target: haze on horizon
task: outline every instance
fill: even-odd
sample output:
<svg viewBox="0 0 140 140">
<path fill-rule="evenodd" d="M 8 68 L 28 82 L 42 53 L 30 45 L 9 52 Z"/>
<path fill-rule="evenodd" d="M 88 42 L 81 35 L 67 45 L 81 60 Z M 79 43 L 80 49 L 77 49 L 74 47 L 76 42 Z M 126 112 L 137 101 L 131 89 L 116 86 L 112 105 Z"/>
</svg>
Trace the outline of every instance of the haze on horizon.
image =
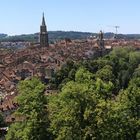
<svg viewBox="0 0 140 140">
<path fill-rule="evenodd" d="M 72 0 L 68 1 L 64 0 L 26 0 L 22 1 L 16 0 L 2 0 L 0 3 L 0 33 L 5 33 L 9 35 L 26 34 L 34 33 L 39 32 L 39 27 L 41 23 L 42 14 L 44 11 L 46 20 L 47 28 L 50 31 L 60 30 L 65 31 L 72 31 L 95 32 L 99 32 L 99 30 L 103 30 L 105 32 L 115 32 L 115 28 L 113 26 L 117 25 L 120 26 L 119 33 L 127 34 L 129 33 L 136 34 L 140 34 L 140 19 L 139 15 L 140 11 L 139 4 L 140 6 L 140 0 L 115 0 L 117 1 L 109 0 L 103 0 L 105 1 L 99 0 Z"/>
</svg>

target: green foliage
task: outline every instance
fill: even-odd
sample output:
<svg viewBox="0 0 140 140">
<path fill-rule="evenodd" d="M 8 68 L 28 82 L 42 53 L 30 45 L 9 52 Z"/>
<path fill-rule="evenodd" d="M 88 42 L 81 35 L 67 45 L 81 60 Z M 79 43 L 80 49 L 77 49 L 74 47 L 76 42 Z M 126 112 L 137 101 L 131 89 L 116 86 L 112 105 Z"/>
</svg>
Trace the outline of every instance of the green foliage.
<svg viewBox="0 0 140 140">
<path fill-rule="evenodd" d="M 51 96 L 49 100 L 49 108 L 50 130 L 53 134 L 55 139 L 61 140 L 62 139 L 70 140 L 73 139 L 86 139 L 88 140 L 93 139 L 97 140 L 102 139 L 108 140 L 109 139 L 114 140 L 118 139 L 122 140 L 126 140 L 139 139 L 140 133 L 140 104 L 140 83 L 140 79 L 136 77 L 139 73 L 139 52 L 137 52 L 132 48 L 128 47 L 128 48 L 118 48 L 113 50 L 109 55 L 104 57 L 96 60 L 85 61 L 79 65 L 83 66 L 75 73 L 75 78 L 71 78 L 71 81 L 62 86 L 62 91 L 56 96 Z M 134 77 L 134 79 L 131 78 Z"/>
<path fill-rule="evenodd" d="M 6 124 L 3 117 L 1 113 L 0 114 L 0 127 L 5 127 L 6 125 Z"/>
<path fill-rule="evenodd" d="M 83 68 L 80 68 L 77 72 L 75 76 L 75 81 L 71 81 L 66 84 L 62 89 L 61 93 L 60 93 L 56 96 L 51 96 L 49 102 L 49 118 L 51 122 L 50 126 L 50 130 L 53 134 L 56 137 L 54 138 L 59 140 L 64 139 L 77 139 L 77 140 L 81 139 L 85 139 L 98 138 L 99 133 L 97 129 L 96 130 L 98 123 L 97 125 L 96 111 L 96 107 L 100 101 L 101 100 L 110 98 L 111 96 L 113 85 L 111 82 L 105 83 L 100 79 L 94 80 L 93 78 L 93 74 Z"/>
<path fill-rule="evenodd" d="M 68 60 L 65 65 L 62 66 L 61 70 L 57 71 L 54 76 L 50 82 L 50 86 L 53 87 L 55 88 L 53 89 L 58 89 L 62 90 L 60 89 L 64 86 L 63 85 L 67 84 L 65 83 L 71 80 L 74 80 L 75 78 L 75 74 L 77 69 L 77 65 L 73 62 L 74 61 Z"/>
<path fill-rule="evenodd" d="M 123 88 L 127 88 L 129 81 L 132 78 L 134 71 L 138 66 L 140 62 L 140 53 L 135 50 L 135 49 L 131 47 L 128 47 L 124 48 L 116 48 L 109 54 L 108 55 L 101 58 L 97 58 L 96 60 L 84 60 L 83 62 L 70 64 L 66 64 L 66 65 L 62 67 L 62 69 L 55 74 L 53 84 L 57 86 L 54 87 L 61 89 L 66 82 L 71 80 L 75 80 L 75 76 L 76 70 L 80 67 L 84 67 L 89 71 L 94 74 L 93 78 L 94 77 L 102 79 L 104 82 L 107 81 L 111 81 L 114 85 L 114 93 L 117 94 L 119 90 Z"/>
<path fill-rule="evenodd" d="M 94 36 L 98 36 L 98 34 L 96 33 L 84 32 L 68 31 L 48 31 L 50 43 L 52 43 L 54 41 L 63 39 L 67 38 L 72 39 L 86 39 L 87 37 Z M 27 34 L 23 35 L 9 36 L 6 34 L 0 34 L 0 41 L 26 41 L 37 42 L 39 37 L 39 33 L 34 33 L 36 34 Z M 138 34 L 120 34 L 119 33 L 118 38 L 127 39 L 140 39 L 140 35 Z M 105 38 L 109 39 L 113 37 L 115 35 L 112 33 L 105 33 L 104 36 Z"/>
<path fill-rule="evenodd" d="M 20 93 L 17 99 L 20 106 L 16 113 L 20 115 L 24 116 L 25 121 L 16 123 L 11 125 L 7 135 L 8 140 L 16 139 L 19 140 L 37 140 L 49 139 L 60 140 L 109 140 L 107 139 L 116 140 L 140 140 L 140 74 L 139 70 L 140 58 L 140 53 L 134 49 L 129 47 L 127 48 L 120 48 L 114 49 L 111 53 L 104 57 L 93 60 L 88 60 L 83 62 L 75 63 L 73 61 L 69 61 L 63 66 L 61 70 L 57 72 L 51 82 L 51 84 L 54 84 L 55 88 L 60 90 L 58 94 L 52 94 L 46 99 L 43 94 L 44 90 L 44 85 L 37 80 L 38 79 L 27 80 L 20 83 L 19 88 Z M 48 136 L 52 133 L 52 137 Z M 47 111 L 45 105 L 47 105 Z"/>
<path fill-rule="evenodd" d="M 45 86 L 44 86 L 38 79 L 34 78 L 30 80 L 21 81 L 18 88 L 20 94 L 21 95 L 17 96 L 17 100 L 19 104 L 20 108 L 19 107 L 18 112 L 22 114 L 22 115 L 26 115 L 26 117 L 33 117 L 31 116 L 32 112 L 37 112 L 39 116 L 37 117 L 43 116 L 41 115 L 44 115 L 39 113 L 43 113 L 41 109 L 40 110 L 40 106 L 43 110 L 44 109 L 44 105 L 46 102 L 46 100 L 43 93 L 44 91 Z"/>
<path fill-rule="evenodd" d="M 115 76 L 113 75 L 112 68 L 110 65 L 107 65 L 105 66 L 96 72 L 96 77 L 102 79 L 104 81 L 109 82 L 109 81 L 113 82 L 115 80 Z"/>
<path fill-rule="evenodd" d="M 133 66 L 134 64 L 134 66 L 139 64 L 140 62 L 140 52 L 131 52 L 129 55 L 129 61 Z"/>
<path fill-rule="evenodd" d="M 96 93 L 99 97 L 105 99 L 113 97 L 112 96 L 112 92 L 114 88 L 114 87 L 113 83 L 109 81 L 108 83 L 103 82 L 102 80 L 98 78 L 96 81 L 96 85 L 95 83 L 96 87 Z"/>
<path fill-rule="evenodd" d="M 140 65 L 134 70 L 133 77 L 135 78 L 140 77 Z"/>
<path fill-rule="evenodd" d="M 80 68 L 76 73 L 75 76 L 75 81 L 81 83 L 87 83 L 91 82 L 93 76 L 92 73 L 91 73 L 85 69 L 84 68 Z"/>
<path fill-rule="evenodd" d="M 24 118 L 22 122 L 22 119 L 21 122 L 11 125 L 7 135 L 7 140 L 19 139 L 24 140 L 45 140 L 48 136 L 47 128 L 49 123 L 47 117 L 47 112 L 46 107 L 47 101 L 44 95 L 44 90 L 45 86 L 36 78 L 33 78 L 30 80 L 21 81 L 18 87 L 19 91 L 20 94 L 16 97 L 18 98 L 16 99 L 19 105 L 19 107 L 17 111 L 16 110 L 16 115 L 22 118 Z"/>
<path fill-rule="evenodd" d="M 91 75 L 87 70 L 80 68 L 76 74 L 76 82 L 72 81 L 67 83 L 62 89 L 62 92 L 56 96 L 52 96 L 50 99 L 49 104 L 49 108 L 51 125 L 50 129 L 56 138 L 56 140 L 67 139 L 74 140 L 72 139 L 78 140 L 83 138 L 85 133 L 86 129 L 90 124 L 88 123 L 89 115 L 90 110 L 94 107 L 96 103 L 96 99 L 95 95 L 91 92 L 93 87 L 91 83 L 92 83 Z"/>
<path fill-rule="evenodd" d="M 92 35 L 96 35 L 95 33 L 81 32 L 71 31 L 65 32 L 67 31 L 49 31 L 48 33 L 50 42 L 52 43 L 53 41 L 60 40 L 67 38 L 72 39 L 84 39 Z M 25 34 L 21 35 L 9 36 L 5 34 L 0 34 L 0 41 L 13 41 L 11 42 L 20 41 L 26 41 L 33 42 L 37 42 L 39 37 L 39 33 L 34 33 L 36 34 L 27 34 L 23 35 Z"/>
<path fill-rule="evenodd" d="M 6 127 L 7 125 L 1 113 L 0 114 L 0 125 L 1 129 L 2 127 Z M 1 130 L 0 133 L 0 137 L 1 139 L 1 135 L 2 137 L 4 134 Z"/>
</svg>

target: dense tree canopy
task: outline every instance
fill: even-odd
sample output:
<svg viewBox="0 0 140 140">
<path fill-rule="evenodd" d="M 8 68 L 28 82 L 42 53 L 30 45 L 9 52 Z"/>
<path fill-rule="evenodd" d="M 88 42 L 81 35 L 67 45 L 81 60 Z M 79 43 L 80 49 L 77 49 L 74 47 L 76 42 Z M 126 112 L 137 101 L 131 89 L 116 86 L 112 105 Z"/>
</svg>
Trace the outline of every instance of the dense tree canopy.
<svg viewBox="0 0 140 140">
<path fill-rule="evenodd" d="M 140 122 L 139 107 L 140 101 L 139 84 L 140 82 L 138 78 L 139 76 L 140 52 L 130 47 L 125 48 L 116 48 L 108 55 L 98 59 L 81 62 L 75 67 L 76 73 L 72 78 L 68 80 L 70 82 L 62 82 L 63 84 L 61 91 L 57 96 L 51 96 L 49 103 L 49 111 L 50 113 L 49 118 L 51 123 L 50 125 L 50 129 L 54 136 L 54 138 L 59 140 L 64 139 L 98 139 L 96 140 L 105 139 L 113 139 L 111 140 L 121 139 L 123 140 L 140 139 Z M 80 65 L 82 68 L 78 69 Z M 69 73 L 70 69 L 66 72 Z M 61 85 L 61 82 L 58 83 Z M 68 78 L 68 76 L 65 77 Z"/>
<path fill-rule="evenodd" d="M 7 140 L 30 140 L 44 140 L 48 137 L 48 133 L 47 130 L 48 126 L 47 111 L 46 107 L 47 101 L 45 95 L 44 97 L 44 92 L 45 86 L 36 78 L 34 78 L 30 80 L 21 81 L 19 85 L 19 94 L 16 99 L 19 105 L 19 107 L 17 111 L 16 110 L 16 115 L 21 116 L 21 122 L 15 122 L 15 123 L 11 125 L 6 138 L 7 138 Z"/>
<path fill-rule="evenodd" d="M 125 48 L 116 48 L 106 56 L 92 60 L 86 60 L 82 62 L 75 63 L 71 61 L 67 62 L 61 69 L 62 70 L 56 72 L 50 83 L 53 89 L 58 89 L 58 93 L 50 95 L 46 99 L 43 93 L 44 91 L 44 85 L 38 80 L 33 78 L 32 80 L 26 80 L 20 83 L 19 88 L 20 95 L 16 98 L 20 106 L 16 113 L 25 117 L 25 121 L 16 123 L 11 125 L 7 135 L 7 140 L 12 140 L 12 138 L 19 140 L 41 140 L 45 139 L 64 140 L 136 140 L 140 140 L 140 65 L 140 52 L 130 47 Z"/>
</svg>

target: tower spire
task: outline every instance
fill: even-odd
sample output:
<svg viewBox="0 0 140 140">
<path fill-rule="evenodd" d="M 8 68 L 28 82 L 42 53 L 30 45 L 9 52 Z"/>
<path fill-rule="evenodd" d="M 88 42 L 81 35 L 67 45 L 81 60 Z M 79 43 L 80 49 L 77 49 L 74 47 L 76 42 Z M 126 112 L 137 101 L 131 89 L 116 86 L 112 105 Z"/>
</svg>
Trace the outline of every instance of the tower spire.
<svg viewBox="0 0 140 140">
<path fill-rule="evenodd" d="M 45 22 L 44 13 L 43 11 L 42 22 L 42 26 L 46 26 Z"/>
<path fill-rule="evenodd" d="M 102 30 L 101 30 L 98 37 L 97 43 L 100 49 L 104 49 L 104 43 L 103 34 Z"/>
<path fill-rule="evenodd" d="M 40 46 L 43 47 L 48 47 L 49 45 L 48 41 L 48 37 L 47 28 L 45 22 L 44 12 L 43 11 L 42 22 L 42 23 L 40 27 Z"/>
</svg>

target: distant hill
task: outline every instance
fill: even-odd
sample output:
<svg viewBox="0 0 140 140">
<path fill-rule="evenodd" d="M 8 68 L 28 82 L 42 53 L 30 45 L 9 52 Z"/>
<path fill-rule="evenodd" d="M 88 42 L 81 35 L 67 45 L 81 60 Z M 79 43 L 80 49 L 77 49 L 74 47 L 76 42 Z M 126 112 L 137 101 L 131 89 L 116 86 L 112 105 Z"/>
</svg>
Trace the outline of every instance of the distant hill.
<svg viewBox="0 0 140 140">
<path fill-rule="evenodd" d="M 25 34 L 27 35 L 22 35 L 8 36 L 8 35 L 4 37 L 1 37 L 0 35 L 0 41 L 8 41 L 12 42 L 23 41 L 36 42 L 38 38 L 38 35 L 36 34 Z"/>
<path fill-rule="evenodd" d="M 58 40 L 67 38 L 74 39 L 84 39 L 90 36 L 94 36 L 97 34 L 88 32 L 83 32 L 69 31 L 50 31 L 49 33 L 48 31 L 49 37 L 49 39 L 52 40 Z"/>
<path fill-rule="evenodd" d="M 9 35 L 6 34 L 0 33 L 0 38 L 5 38 Z"/>
<path fill-rule="evenodd" d="M 68 31 L 49 31 L 48 33 L 49 37 L 49 41 L 52 42 L 58 40 L 67 38 L 72 39 L 85 39 L 91 36 L 96 37 L 97 37 L 98 34 L 96 33 L 84 32 Z M 29 34 L 19 35 L 13 36 L 9 36 L 6 34 L 0 34 L 0 41 L 10 41 L 12 42 L 21 41 L 38 42 L 39 38 L 39 33 L 34 33 L 36 34 Z M 140 34 L 120 34 L 119 33 L 118 38 L 127 39 L 140 39 Z M 104 36 L 107 39 L 112 38 L 114 35 L 114 33 L 113 33 L 107 32 L 109 33 L 105 33 Z"/>
<path fill-rule="evenodd" d="M 49 31 L 48 33 L 49 39 L 50 41 L 54 41 L 63 39 L 67 38 L 74 39 L 84 39 L 92 35 L 96 35 L 93 33 L 84 32 L 80 32 L 68 31 L 69 32 L 63 31 Z M 34 33 L 36 34 L 26 34 L 22 35 L 10 36 L 4 36 L 6 37 L 0 36 L 0 41 L 10 41 L 14 42 L 19 41 L 27 41 L 34 42 L 38 42 L 39 38 L 39 33 Z"/>
</svg>

